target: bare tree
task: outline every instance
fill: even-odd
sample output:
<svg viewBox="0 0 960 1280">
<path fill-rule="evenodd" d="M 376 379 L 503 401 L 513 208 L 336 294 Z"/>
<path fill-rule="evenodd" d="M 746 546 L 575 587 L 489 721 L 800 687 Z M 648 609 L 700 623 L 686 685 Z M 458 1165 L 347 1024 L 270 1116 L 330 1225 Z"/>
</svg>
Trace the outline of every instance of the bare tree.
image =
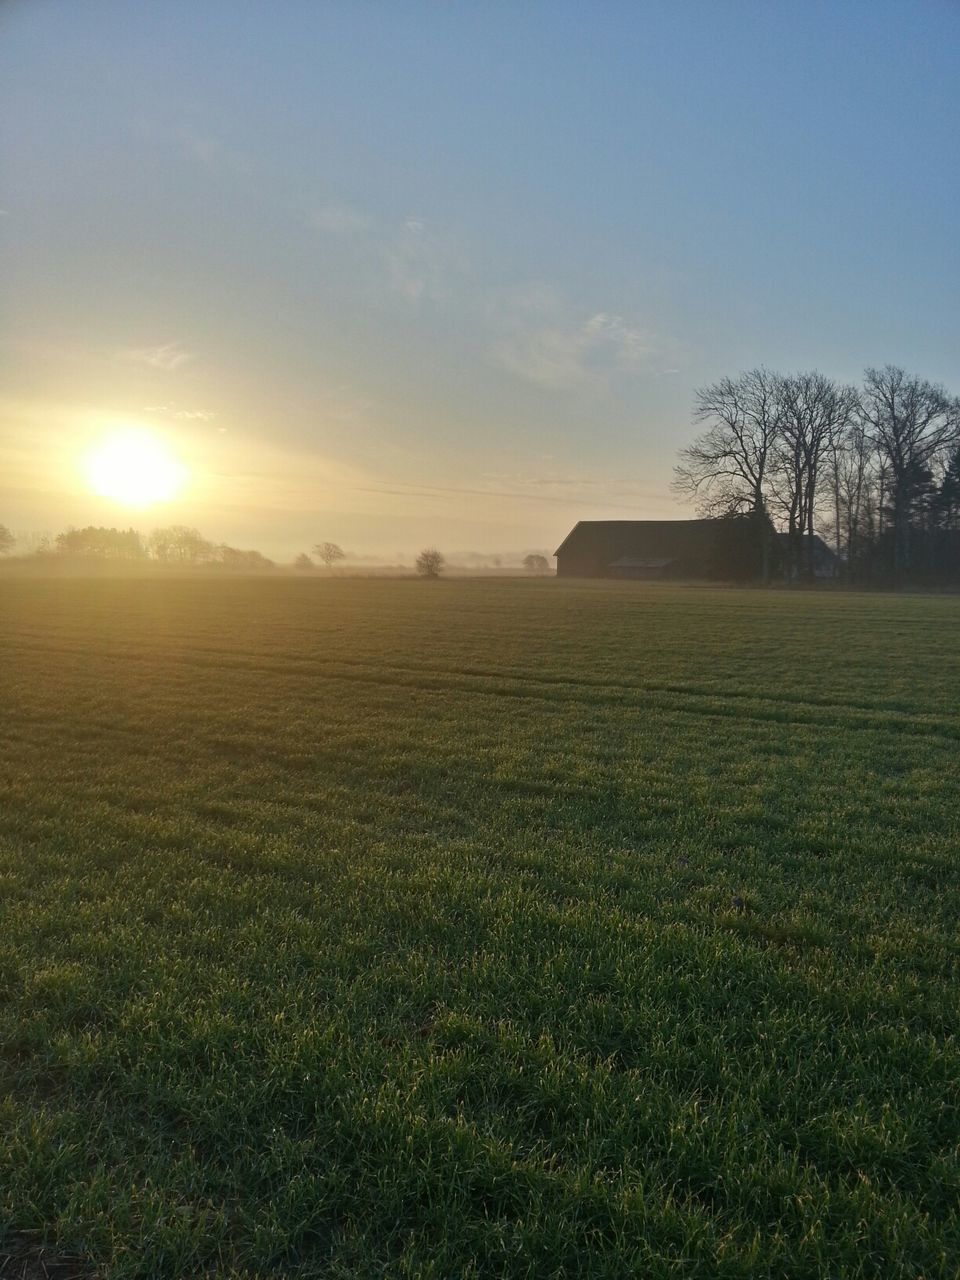
<svg viewBox="0 0 960 1280">
<path fill-rule="evenodd" d="M 836 383 L 816 371 L 783 376 L 760 368 L 698 390 L 694 417 L 705 428 L 691 446 L 681 451 L 673 485 L 674 491 L 695 499 L 703 516 L 752 515 L 762 517 L 755 527 L 764 541 L 763 573 L 767 577 L 774 523 L 784 531 L 788 576 L 815 577 L 816 531 L 833 537 L 837 556 L 851 574 L 872 571 L 888 559 L 898 576 L 914 573 L 942 576 L 951 574 L 950 521 L 960 523 L 960 402 L 941 387 L 890 367 L 866 370 L 864 391 Z"/>
<path fill-rule="evenodd" d="M 925 483 L 924 474 L 934 475 L 945 467 L 950 448 L 960 440 L 960 402 L 948 395 L 942 386 L 906 374 L 903 369 L 888 365 L 881 369 L 866 369 L 862 406 L 862 415 L 865 434 L 875 449 L 884 473 L 886 502 L 893 528 L 893 568 L 898 574 L 911 568 L 911 528 Z"/>
<path fill-rule="evenodd" d="M 523 560 L 523 565 L 527 572 L 534 575 L 546 575 L 549 571 L 550 566 L 546 557 L 541 554 L 532 553 L 525 556 Z"/>
<path fill-rule="evenodd" d="M 274 562 L 255 549 L 243 549 L 235 548 L 227 544 L 220 544 L 215 549 L 215 557 L 219 564 L 228 569 L 240 571 L 262 571 L 274 568 Z"/>
<path fill-rule="evenodd" d="M 16 544 L 17 539 L 6 525 L 0 524 L 0 555 L 5 555 L 9 553 Z"/>
<path fill-rule="evenodd" d="M 21 556 L 42 556 L 54 554 L 54 538 L 52 534 L 46 532 L 25 530 L 21 530 L 14 534 L 16 545 Z"/>
<path fill-rule="evenodd" d="M 821 471 L 840 446 L 857 404 L 856 393 L 852 388 L 840 386 L 817 371 L 778 377 L 779 424 L 776 445 L 770 460 L 773 493 L 787 527 L 789 573 L 813 578 L 816 516 L 822 497 L 820 490 Z M 834 485 L 834 515 L 836 519 L 836 489 Z"/>
<path fill-rule="evenodd" d="M 327 569 L 331 572 L 334 564 L 345 559 L 345 554 L 339 545 L 328 541 L 316 545 L 314 549 L 315 553 L 325 565 Z"/>
<path fill-rule="evenodd" d="M 216 555 L 216 549 L 213 543 L 203 537 L 197 528 L 175 525 L 153 530 L 148 539 L 148 547 L 155 559 L 167 564 L 193 565 L 214 559 Z"/>
<path fill-rule="evenodd" d="M 765 369 L 755 369 L 697 390 L 694 420 L 707 426 L 690 447 L 681 450 L 673 486 L 676 492 L 696 498 L 704 514 L 725 514 L 732 511 L 761 510 L 764 502 L 764 485 L 769 456 L 778 432 L 778 377 Z"/>
<path fill-rule="evenodd" d="M 435 548 L 428 548 L 421 551 L 416 560 L 416 570 L 421 577 L 434 579 L 439 577 L 445 565 L 445 559 L 440 551 Z"/>
<path fill-rule="evenodd" d="M 876 490 L 880 479 L 872 448 L 866 437 L 861 416 L 856 409 L 845 431 L 835 433 L 829 451 L 829 476 L 833 495 L 836 554 L 845 562 L 847 573 L 853 573 L 862 559 L 867 546 L 876 533 Z"/>
<path fill-rule="evenodd" d="M 771 540 L 766 516 L 768 469 L 780 429 L 779 377 L 766 369 L 757 368 L 697 390 L 693 419 L 706 427 L 691 446 L 681 450 L 672 487 L 677 494 L 696 499 L 699 512 L 706 516 L 752 513 L 763 519 L 763 578 L 770 576 Z"/>
<path fill-rule="evenodd" d="M 100 559 L 137 560 L 144 558 L 146 553 L 141 536 L 134 528 L 122 529 L 88 526 L 81 529 L 71 528 L 57 535 L 56 542 L 57 553 L 61 555 Z"/>
<path fill-rule="evenodd" d="M 941 527 L 948 530 L 960 530 L 960 443 L 952 450 L 936 499 L 936 516 Z"/>
</svg>

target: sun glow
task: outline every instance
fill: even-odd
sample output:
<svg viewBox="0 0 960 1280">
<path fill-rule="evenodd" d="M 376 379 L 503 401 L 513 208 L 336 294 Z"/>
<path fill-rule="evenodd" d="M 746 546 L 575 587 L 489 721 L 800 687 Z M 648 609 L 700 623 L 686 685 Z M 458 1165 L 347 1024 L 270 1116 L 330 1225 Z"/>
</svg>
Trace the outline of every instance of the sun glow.
<svg viewBox="0 0 960 1280">
<path fill-rule="evenodd" d="M 146 506 L 171 499 L 181 490 L 186 471 L 162 442 L 146 430 L 131 428 L 113 433 L 99 444 L 87 458 L 86 473 L 91 490 L 97 494 L 130 506 Z"/>
</svg>

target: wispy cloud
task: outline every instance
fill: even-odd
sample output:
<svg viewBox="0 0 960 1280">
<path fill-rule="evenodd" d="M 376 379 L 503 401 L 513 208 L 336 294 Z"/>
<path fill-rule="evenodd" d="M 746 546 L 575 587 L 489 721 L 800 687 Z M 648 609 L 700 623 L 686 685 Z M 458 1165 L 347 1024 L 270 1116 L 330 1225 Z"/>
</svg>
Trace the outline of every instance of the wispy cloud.
<svg viewBox="0 0 960 1280">
<path fill-rule="evenodd" d="M 426 301 L 440 301 L 449 297 L 452 282 L 466 272 L 467 264 L 452 237 L 419 215 L 409 215 L 399 222 L 389 222 L 348 204 L 332 202 L 312 211 L 307 218 L 309 225 L 321 235 L 355 241 L 367 271 L 373 266 L 373 276 L 368 276 L 370 294 L 380 302 L 399 299 L 413 308 Z"/>
<path fill-rule="evenodd" d="M 391 233 L 381 248 L 381 256 L 386 272 L 388 289 L 414 306 L 424 300 L 440 301 L 449 296 L 452 281 L 466 272 L 466 260 L 449 236 L 441 233 L 421 217 L 407 217 L 398 229 Z"/>
<path fill-rule="evenodd" d="M 226 143 L 219 137 L 214 134 L 187 129 L 180 132 L 180 140 L 183 148 L 190 158 L 205 168 L 212 170 L 228 170 L 238 174 L 249 175 L 252 170 L 251 160 L 248 154 Z"/>
<path fill-rule="evenodd" d="M 193 352 L 186 350 L 178 341 L 155 346 L 123 349 L 118 353 L 121 359 L 135 363 L 143 364 L 162 371 L 171 372 L 196 358 Z"/>
<path fill-rule="evenodd" d="M 386 309 L 399 303 L 416 312 L 430 302 L 438 306 L 456 303 L 462 311 L 462 320 L 477 324 L 478 343 L 499 364 L 530 383 L 555 391 L 602 390 L 614 377 L 661 372 L 653 366 L 664 361 L 665 345 L 654 329 L 611 309 L 576 310 L 557 288 L 538 281 L 490 295 L 453 233 L 415 212 L 391 224 L 349 204 L 332 202 L 314 211 L 308 220 L 319 234 L 353 241 L 353 251 L 362 256 L 361 270 L 366 270 L 371 302 Z"/>
<path fill-rule="evenodd" d="M 493 312 L 494 326 L 501 331 L 493 349 L 494 358 L 513 373 L 537 385 L 556 391 L 603 386 L 611 375 L 645 371 L 658 347 L 657 335 L 650 329 L 630 322 L 616 312 L 598 311 L 579 318 L 550 286 L 532 284 L 498 301 Z"/>
<path fill-rule="evenodd" d="M 145 406 L 143 411 L 149 413 L 164 414 L 175 419 L 183 421 L 193 421 L 210 422 L 216 418 L 216 414 L 211 410 L 179 408 L 174 405 L 165 404 L 159 405 Z"/>
<path fill-rule="evenodd" d="M 373 224 L 372 218 L 365 212 L 349 205 L 335 203 L 326 205 L 313 212 L 308 219 L 311 226 L 320 233 L 338 236 L 348 236 L 362 233 L 370 230 Z"/>
<path fill-rule="evenodd" d="M 368 422 L 371 414 L 376 409 L 376 400 L 360 392 L 347 383 L 328 386 L 316 392 L 312 398 L 313 409 L 318 422 L 323 423 L 333 422 L 350 426 Z"/>
<path fill-rule="evenodd" d="M 652 331 L 629 324 L 620 315 L 603 312 L 599 312 L 588 318 L 579 331 L 585 350 L 606 348 L 620 367 L 628 368 L 645 363 L 656 347 L 656 337 Z"/>
</svg>

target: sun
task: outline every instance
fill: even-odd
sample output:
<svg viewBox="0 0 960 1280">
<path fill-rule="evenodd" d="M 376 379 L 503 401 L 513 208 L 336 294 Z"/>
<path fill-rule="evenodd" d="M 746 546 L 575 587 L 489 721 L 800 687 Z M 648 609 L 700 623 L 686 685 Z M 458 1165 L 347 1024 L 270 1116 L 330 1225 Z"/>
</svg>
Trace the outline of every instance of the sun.
<svg viewBox="0 0 960 1280">
<path fill-rule="evenodd" d="M 145 429 L 129 428 L 112 433 L 97 446 L 86 460 L 86 474 L 91 489 L 94 493 L 129 506 L 141 507 L 172 499 L 181 489 L 185 476 L 184 468 L 158 438 Z"/>
</svg>

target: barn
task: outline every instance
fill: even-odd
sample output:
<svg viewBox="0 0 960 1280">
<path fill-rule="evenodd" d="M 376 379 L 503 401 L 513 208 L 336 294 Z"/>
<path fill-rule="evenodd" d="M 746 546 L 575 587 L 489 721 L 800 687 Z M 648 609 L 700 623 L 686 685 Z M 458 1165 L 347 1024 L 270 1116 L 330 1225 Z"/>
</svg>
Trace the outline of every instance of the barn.
<svg viewBox="0 0 960 1280">
<path fill-rule="evenodd" d="M 827 545 L 819 535 L 814 534 L 812 541 L 812 553 L 813 575 L 816 580 L 833 579 L 839 575 L 840 563 L 836 555 Z M 789 534 L 784 532 L 776 534 L 776 542 L 785 576 L 794 580 L 802 576 L 798 565 L 791 571 L 789 567 L 791 560 L 791 539 Z M 796 545 L 795 560 L 805 565 L 808 543 L 805 535 L 800 535 Z"/>
<path fill-rule="evenodd" d="M 558 577 L 613 578 L 640 580 L 676 579 L 739 578 L 754 576 L 758 568 L 755 536 L 747 521 L 737 518 L 660 521 L 628 520 L 578 522 L 555 552 Z"/>
</svg>

